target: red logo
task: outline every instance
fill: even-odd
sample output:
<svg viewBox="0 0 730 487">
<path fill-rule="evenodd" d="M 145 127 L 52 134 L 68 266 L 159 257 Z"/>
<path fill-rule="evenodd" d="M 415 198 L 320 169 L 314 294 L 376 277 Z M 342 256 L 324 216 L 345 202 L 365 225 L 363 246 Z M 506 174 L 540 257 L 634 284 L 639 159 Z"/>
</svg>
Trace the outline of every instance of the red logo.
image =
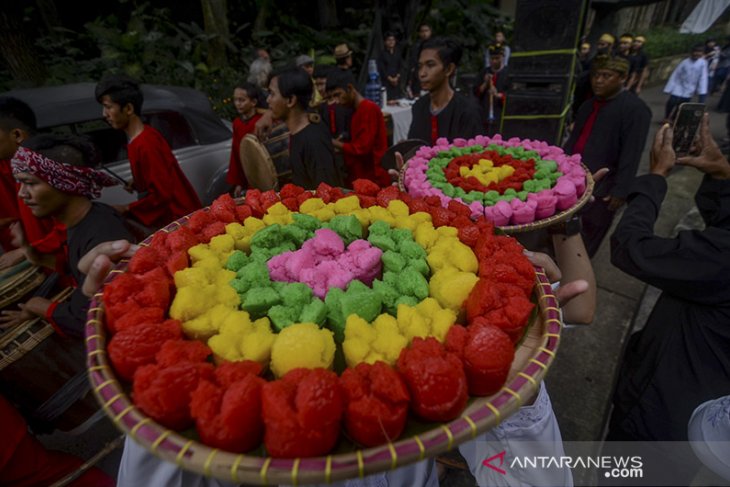
<svg viewBox="0 0 730 487">
<path fill-rule="evenodd" d="M 504 460 L 506 452 L 507 451 L 503 451 L 483 461 L 482 464 L 487 467 L 490 468 L 503 475 L 506 475 L 506 470 L 499 468 L 504 464 Z M 499 459 L 499 465 L 495 467 L 491 462 L 496 459 Z"/>
</svg>

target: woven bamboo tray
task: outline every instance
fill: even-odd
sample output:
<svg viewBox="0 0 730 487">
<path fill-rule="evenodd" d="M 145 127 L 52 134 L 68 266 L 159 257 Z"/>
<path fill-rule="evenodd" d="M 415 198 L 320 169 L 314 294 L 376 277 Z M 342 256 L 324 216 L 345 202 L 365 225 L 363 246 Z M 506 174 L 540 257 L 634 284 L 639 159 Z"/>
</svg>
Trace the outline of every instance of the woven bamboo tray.
<svg viewBox="0 0 730 487">
<path fill-rule="evenodd" d="M 532 397 L 554 359 L 559 343 L 562 326 L 559 308 L 548 279 L 541 268 L 535 268 L 537 314 L 516 352 L 510 373 L 505 385 L 498 393 L 486 398 L 472 398 L 461 417 L 447 424 L 437 424 L 423 433 L 403 438 L 395 442 L 371 448 L 319 457 L 295 459 L 279 459 L 250 454 L 235 454 L 208 447 L 199 442 L 159 425 L 133 405 L 128 394 L 129 387 L 123 386 L 115 376 L 106 350 L 107 336 L 104 324 L 104 308 L 101 293 L 97 293 L 91 301 L 86 327 L 87 367 L 93 391 L 106 413 L 121 430 L 158 457 L 178 465 L 182 468 L 226 481 L 261 485 L 283 483 L 293 484 L 324 483 L 359 477 L 404 466 L 445 452 L 491 429 L 517 410 L 527 398 Z M 128 261 L 121 261 L 105 281 L 110 281 L 126 270 Z M 186 221 L 185 217 L 160 231 L 171 232 Z"/>
<path fill-rule="evenodd" d="M 12 271 L 8 271 L 3 275 L 7 276 L 0 284 L 0 309 L 4 308 L 20 300 L 24 296 L 42 284 L 45 279 L 45 277 L 41 270 L 36 266 L 29 266 L 24 263 L 15 266 L 24 269 L 16 273 L 11 273 Z"/>
<path fill-rule="evenodd" d="M 581 164 L 585 171 L 586 175 L 586 188 L 583 194 L 572 207 L 565 210 L 550 217 L 526 224 L 503 226 L 496 227 L 506 234 L 512 234 L 532 231 L 545 228 L 569 219 L 589 202 L 595 185 L 595 182 L 588 168 L 583 164 Z M 401 191 L 407 192 L 404 182 L 408 162 L 406 162 L 399 172 L 398 186 Z"/>
</svg>

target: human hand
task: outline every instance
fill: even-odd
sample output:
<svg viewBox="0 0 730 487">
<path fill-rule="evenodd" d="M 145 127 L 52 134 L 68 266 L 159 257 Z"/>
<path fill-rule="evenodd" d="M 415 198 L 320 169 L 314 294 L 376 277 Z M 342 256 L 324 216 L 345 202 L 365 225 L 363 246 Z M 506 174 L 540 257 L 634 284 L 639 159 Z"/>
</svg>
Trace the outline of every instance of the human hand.
<svg viewBox="0 0 730 487">
<path fill-rule="evenodd" d="M 6 269 L 15 265 L 21 262 L 25 258 L 25 254 L 22 248 L 18 248 L 6 252 L 0 256 L 0 270 Z"/>
<path fill-rule="evenodd" d="M 39 297 L 33 297 L 26 302 L 25 304 L 18 304 L 19 310 L 5 310 L 0 317 L 0 329 L 7 329 L 20 324 L 33 318 L 45 316 L 51 301 L 45 298 Z"/>
<path fill-rule="evenodd" d="M 262 116 L 255 124 L 255 135 L 262 141 L 266 141 L 270 135 L 273 124 L 273 115 L 271 110 L 266 110 L 262 115 Z"/>
<path fill-rule="evenodd" d="M 574 298 L 588 291 L 589 287 L 589 282 L 583 279 L 579 279 L 568 283 L 562 283 L 555 291 L 555 295 L 561 306 L 565 306 L 570 301 Z M 560 281 L 562 274 L 556 263 L 546 254 L 538 252 L 531 252 L 526 250 L 525 254 L 530 261 L 534 265 L 538 266 L 543 268 L 548 279 L 552 283 Z"/>
<path fill-rule="evenodd" d="M 608 209 L 611 211 L 615 211 L 622 207 L 626 203 L 626 199 L 613 196 L 607 196 L 603 198 L 603 201 L 608 203 Z"/>
<path fill-rule="evenodd" d="M 90 298 L 101 286 L 104 280 L 111 270 L 113 263 L 124 257 L 132 257 L 139 247 L 125 240 L 119 240 L 100 243 L 84 255 L 80 260 L 78 264 L 79 271 L 86 275 L 82 288 L 82 292 Z"/>
<path fill-rule="evenodd" d="M 129 205 L 111 205 L 119 214 L 123 215 L 129 211 Z"/>
<path fill-rule="evenodd" d="M 664 124 L 656 133 L 650 154 L 650 172 L 666 178 L 676 161 L 676 155 L 672 146 L 673 138 L 673 131 L 669 124 Z"/>
<path fill-rule="evenodd" d="M 694 167 L 716 179 L 730 179 L 730 164 L 721 151 L 711 135 L 709 125 L 709 114 L 705 113 L 703 120 L 700 126 L 700 132 L 697 147 L 700 153 L 695 156 L 690 156 L 680 157 L 676 162 L 680 164 Z"/>
<path fill-rule="evenodd" d="M 339 137 L 335 139 L 332 139 L 332 144 L 334 148 L 341 151 L 343 148 L 344 144 L 340 137 Z"/>
<path fill-rule="evenodd" d="M 388 172 L 395 184 L 400 176 L 400 172 L 404 164 L 404 160 L 402 154 L 396 151 L 394 155 L 396 164 L 396 169 L 389 169 Z"/>
<path fill-rule="evenodd" d="M 21 222 L 15 222 L 10 225 L 11 243 L 14 247 L 19 248 L 26 246 L 29 244 L 27 240 Z"/>
</svg>

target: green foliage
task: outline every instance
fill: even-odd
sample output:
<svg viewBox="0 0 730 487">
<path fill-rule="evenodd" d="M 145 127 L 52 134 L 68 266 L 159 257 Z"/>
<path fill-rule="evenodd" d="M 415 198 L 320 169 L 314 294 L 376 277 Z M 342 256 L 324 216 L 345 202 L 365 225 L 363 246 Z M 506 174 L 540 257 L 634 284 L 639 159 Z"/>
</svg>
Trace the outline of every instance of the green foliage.
<svg viewBox="0 0 730 487">
<path fill-rule="evenodd" d="M 87 81 L 96 82 L 106 73 L 126 73 L 146 83 L 193 87 L 207 94 L 215 110 L 223 117 L 230 118 L 236 115 L 232 103 L 232 87 L 245 78 L 257 48 L 267 48 L 276 68 L 292 64 L 296 56 L 305 53 L 313 57 L 318 64 L 334 64 L 332 49 L 339 43 L 346 42 L 352 47 L 355 68 L 367 65 L 366 51 L 374 25 L 376 2 L 372 0 L 345 0 L 336 2 L 340 27 L 335 29 L 318 29 L 318 10 L 310 3 L 289 2 L 284 0 L 229 0 L 229 27 L 232 42 L 228 50 L 228 66 L 213 70 L 207 63 L 207 45 L 211 38 L 201 26 L 202 19 L 188 19 L 174 8 L 159 8 L 160 3 L 174 5 L 168 2 L 112 0 L 105 11 L 117 13 L 98 17 L 79 30 L 58 28 L 52 34 L 37 38 L 36 47 L 49 73 L 46 84 L 51 85 Z M 498 25 L 511 30 L 491 3 L 480 0 L 432 0 L 421 5 L 416 19 L 424 19 L 432 25 L 435 34 L 452 37 L 464 46 L 461 72 L 477 71 L 481 67 L 483 51 Z M 6 73 L 0 72 L 0 90 L 13 89 L 17 86 Z M 263 30 L 254 28 L 259 22 L 255 15 L 264 7 L 270 10 Z M 35 9 L 30 9 L 28 20 L 40 13 Z M 387 20 L 393 12 L 383 12 Z"/>
<path fill-rule="evenodd" d="M 704 33 L 698 34 L 683 34 L 679 32 L 679 28 L 674 26 L 663 26 L 653 28 L 644 34 L 647 39 L 644 47 L 644 51 L 650 59 L 668 56 L 683 54 L 689 55 L 692 46 L 696 44 L 704 44 L 705 40 L 712 38 L 716 39 L 721 47 L 725 36 L 723 26 L 715 27 Z"/>
<path fill-rule="evenodd" d="M 503 28 L 508 38 L 512 28 L 510 20 L 503 16 L 497 8 L 486 2 L 478 0 L 441 0 L 433 3 L 433 7 L 427 16 L 426 21 L 431 23 L 434 35 L 450 37 L 460 43 L 464 51 L 464 55 L 461 63 L 460 72 L 478 72 L 483 66 L 483 56 L 489 42 L 493 39 L 495 31 L 499 28 Z"/>
</svg>

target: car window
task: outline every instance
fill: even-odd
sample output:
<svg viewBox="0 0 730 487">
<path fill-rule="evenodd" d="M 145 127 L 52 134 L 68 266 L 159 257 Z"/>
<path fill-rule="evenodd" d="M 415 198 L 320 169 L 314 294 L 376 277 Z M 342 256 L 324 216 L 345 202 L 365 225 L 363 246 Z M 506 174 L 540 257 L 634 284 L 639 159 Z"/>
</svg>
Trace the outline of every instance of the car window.
<svg viewBox="0 0 730 487">
<path fill-rule="evenodd" d="M 126 137 L 123 131 L 117 130 L 110 127 L 104 120 L 98 119 L 70 124 L 55 126 L 48 129 L 51 133 L 62 135 L 70 135 L 68 134 L 83 135 L 89 137 L 99 153 L 101 164 L 119 161 L 127 158 L 126 142 Z"/>
<path fill-rule="evenodd" d="M 179 113 L 171 111 L 157 111 L 155 112 L 144 112 L 143 117 L 144 121 L 161 132 L 170 145 L 173 150 L 197 144 L 196 143 L 191 129 L 186 119 Z"/>
</svg>

